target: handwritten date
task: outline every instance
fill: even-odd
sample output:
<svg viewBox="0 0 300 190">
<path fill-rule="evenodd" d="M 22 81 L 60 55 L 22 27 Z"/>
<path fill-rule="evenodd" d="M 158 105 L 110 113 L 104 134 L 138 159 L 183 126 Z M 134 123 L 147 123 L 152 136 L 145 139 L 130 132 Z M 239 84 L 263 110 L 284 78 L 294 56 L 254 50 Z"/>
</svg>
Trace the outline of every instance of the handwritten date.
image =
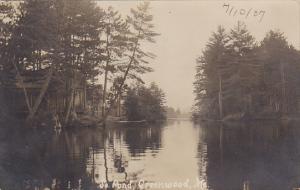
<svg viewBox="0 0 300 190">
<path fill-rule="evenodd" d="M 259 18 L 258 19 L 260 23 L 263 19 L 266 12 L 267 11 L 262 10 L 259 10 L 251 8 L 243 9 L 245 8 L 236 8 L 233 6 L 229 4 L 224 3 L 223 6 L 224 9 L 226 9 L 226 14 L 230 15 L 228 16 L 233 16 L 233 17 L 237 16 L 244 17 L 246 20 L 249 17 Z"/>
</svg>

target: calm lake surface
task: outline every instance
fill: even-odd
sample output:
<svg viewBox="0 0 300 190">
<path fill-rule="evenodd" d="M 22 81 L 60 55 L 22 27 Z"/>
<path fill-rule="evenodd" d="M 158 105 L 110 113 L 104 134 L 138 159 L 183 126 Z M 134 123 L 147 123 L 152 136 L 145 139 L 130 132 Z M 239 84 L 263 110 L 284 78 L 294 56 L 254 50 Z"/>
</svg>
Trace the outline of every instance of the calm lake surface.
<svg viewBox="0 0 300 190">
<path fill-rule="evenodd" d="M 164 124 L 127 126 L 123 125 L 109 127 L 106 131 L 102 129 L 82 128 L 57 131 L 49 128 L 31 129 L 16 129 L 3 127 L 0 137 L 0 188 L 16 190 L 21 189 L 43 189 L 47 187 L 51 189 L 100 189 L 104 186 L 113 186 L 117 189 L 164 189 L 192 189 L 215 190 L 282 190 L 300 187 L 300 127 L 297 123 L 271 122 L 265 123 L 261 122 L 243 124 L 239 123 L 228 124 L 212 123 L 193 124 L 191 121 L 169 121 Z"/>
</svg>

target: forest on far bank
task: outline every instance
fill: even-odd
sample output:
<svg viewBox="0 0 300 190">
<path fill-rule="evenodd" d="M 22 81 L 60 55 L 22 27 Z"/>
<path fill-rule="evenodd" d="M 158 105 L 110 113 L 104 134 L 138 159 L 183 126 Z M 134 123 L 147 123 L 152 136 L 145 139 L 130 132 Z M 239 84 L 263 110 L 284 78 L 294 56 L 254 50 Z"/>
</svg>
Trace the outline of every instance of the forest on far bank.
<svg viewBox="0 0 300 190">
<path fill-rule="evenodd" d="M 261 42 L 257 42 L 248 30 L 244 23 L 238 22 L 236 26 L 228 32 L 221 25 L 211 36 L 201 56 L 196 59 L 196 72 L 194 84 L 195 102 L 193 110 L 193 117 L 195 120 L 204 119 L 241 119 L 245 118 L 252 119 L 273 119 L 290 117 L 297 118 L 300 114 L 300 52 L 296 48 L 289 44 L 285 35 L 278 30 L 272 30 L 268 32 Z"/>
</svg>

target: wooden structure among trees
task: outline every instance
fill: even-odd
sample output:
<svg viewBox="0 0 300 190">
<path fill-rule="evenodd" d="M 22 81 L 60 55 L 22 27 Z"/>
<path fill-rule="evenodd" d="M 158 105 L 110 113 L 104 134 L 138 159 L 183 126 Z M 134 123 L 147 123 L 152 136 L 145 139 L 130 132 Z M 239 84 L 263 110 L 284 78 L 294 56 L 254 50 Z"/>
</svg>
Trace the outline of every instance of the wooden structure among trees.
<svg viewBox="0 0 300 190">
<path fill-rule="evenodd" d="M 1 80 L 3 81 L 2 87 L 4 91 L 4 97 L 7 105 L 11 113 L 19 115 L 28 115 L 29 111 L 27 108 L 25 99 L 24 94 L 22 88 L 25 87 L 26 88 L 30 106 L 33 106 L 35 101 L 38 97 L 45 82 L 49 68 L 35 71 L 26 71 L 22 73 L 23 82 L 19 80 L 15 72 L 13 71 L 4 74 L 5 80 Z M 59 73 L 57 73 L 52 76 L 47 90 L 45 94 L 39 107 L 39 110 L 43 110 L 43 112 L 52 112 L 60 114 L 66 111 L 65 109 L 66 107 L 68 94 L 67 87 L 70 84 L 60 79 Z M 75 76 L 76 76 L 72 86 L 73 86 L 75 92 L 73 96 L 72 106 L 77 113 L 81 113 L 85 110 L 86 104 L 86 92 L 84 82 L 86 82 L 80 78 L 82 78 L 78 72 Z"/>
</svg>

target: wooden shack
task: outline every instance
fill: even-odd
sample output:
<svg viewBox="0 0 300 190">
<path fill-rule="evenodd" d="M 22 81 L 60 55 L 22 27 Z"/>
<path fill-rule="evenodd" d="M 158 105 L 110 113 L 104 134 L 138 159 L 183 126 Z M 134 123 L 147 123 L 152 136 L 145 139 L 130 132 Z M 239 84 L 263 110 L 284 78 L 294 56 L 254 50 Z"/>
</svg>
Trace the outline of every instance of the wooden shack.
<svg viewBox="0 0 300 190">
<path fill-rule="evenodd" d="M 49 68 L 33 71 L 26 71 L 22 72 L 22 82 L 18 77 L 17 73 L 13 70 L 10 72 L 5 72 L 4 76 L 1 84 L 6 104 L 12 114 L 18 115 L 22 115 L 26 116 L 29 112 L 26 104 L 23 87 L 25 87 L 27 92 L 28 97 L 30 106 L 33 107 L 35 101 L 39 95 L 44 84 L 48 73 L 49 73 Z M 66 111 L 67 103 L 66 97 L 68 97 L 67 84 L 63 79 L 63 74 L 58 72 L 54 72 L 46 92 L 39 107 L 39 111 L 41 110 L 44 112 L 55 112 L 60 114 Z M 86 102 L 85 79 L 84 81 L 79 73 L 76 73 L 73 84 L 74 92 L 74 96 L 72 104 L 73 108 L 77 113 L 81 113 L 85 110 Z"/>
</svg>

